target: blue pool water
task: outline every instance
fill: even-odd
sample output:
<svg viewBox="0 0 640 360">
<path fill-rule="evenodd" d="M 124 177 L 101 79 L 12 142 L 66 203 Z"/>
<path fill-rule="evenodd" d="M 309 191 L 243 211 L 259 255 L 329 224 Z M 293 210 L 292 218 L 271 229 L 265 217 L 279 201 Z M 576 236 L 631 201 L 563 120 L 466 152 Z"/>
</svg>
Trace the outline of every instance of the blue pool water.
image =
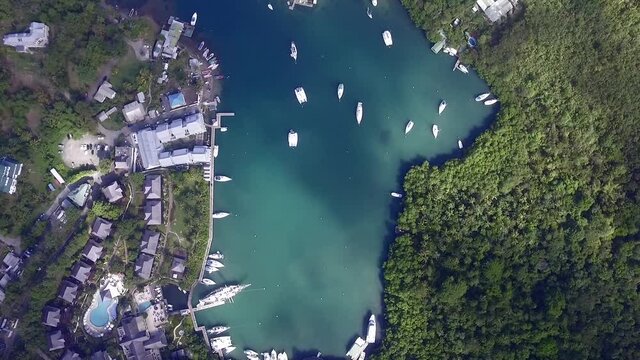
<svg viewBox="0 0 640 360">
<path fill-rule="evenodd" d="M 112 300 L 102 300 L 95 309 L 91 310 L 90 317 L 90 321 L 94 326 L 99 327 L 103 327 L 107 325 L 110 320 L 115 319 L 116 316 L 115 311 L 117 303 Z M 113 304 L 115 306 L 110 306 Z"/>
<path fill-rule="evenodd" d="M 143 312 L 147 310 L 151 305 L 151 303 L 149 300 L 138 305 L 138 310 L 139 312 Z"/>
</svg>

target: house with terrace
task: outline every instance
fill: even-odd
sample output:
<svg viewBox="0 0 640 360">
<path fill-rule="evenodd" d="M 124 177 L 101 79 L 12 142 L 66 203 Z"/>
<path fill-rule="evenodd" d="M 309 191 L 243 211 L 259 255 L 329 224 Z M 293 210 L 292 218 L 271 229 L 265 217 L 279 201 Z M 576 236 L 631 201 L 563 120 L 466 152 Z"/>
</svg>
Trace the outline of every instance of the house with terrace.
<svg viewBox="0 0 640 360">
<path fill-rule="evenodd" d="M 160 200 L 147 200 L 144 207 L 144 219 L 147 225 L 162 225 L 162 204 Z"/>
<path fill-rule="evenodd" d="M 42 324 L 55 328 L 60 324 L 61 318 L 61 309 L 57 307 L 46 305 L 43 310 L 43 317 Z"/>
<path fill-rule="evenodd" d="M 65 346 L 65 342 L 66 342 L 63 334 L 61 330 L 57 330 L 53 331 L 48 334 L 48 339 L 49 351 L 53 351 L 63 349 Z"/>
<path fill-rule="evenodd" d="M 145 177 L 144 184 L 144 189 L 143 189 L 146 200 L 160 200 L 162 197 L 162 179 L 161 175 L 157 174 L 150 174 Z"/>
<path fill-rule="evenodd" d="M 95 263 L 101 258 L 103 251 L 103 246 L 99 244 L 93 240 L 89 240 L 85 246 L 82 252 L 82 256 L 83 256 L 87 259 L 93 263 Z"/>
<path fill-rule="evenodd" d="M 58 297 L 63 300 L 70 304 L 73 304 L 78 294 L 78 285 L 72 281 L 68 277 L 61 282 L 60 289 L 58 293 Z"/>
<path fill-rule="evenodd" d="M 90 234 L 100 240 L 105 240 L 110 234 L 112 226 L 112 223 L 108 221 L 101 218 L 96 218 L 92 226 L 91 232 Z"/>
<path fill-rule="evenodd" d="M 116 181 L 114 181 L 114 182 L 103 188 L 102 187 L 102 192 L 107 200 L 110 202 L 108 203 L 114 203 L 118 201 L 123 198 L 123 191 L 122 189 Z"/>
<path fill-rule="evenodd" d="M 89 278 L 92 270 L 92 266 L 82 260 L 78 260 L 72 268 L 71 273 L 71 277 L 77 280 L 80 284 L 84 285 Z"/>
<path fill-rule="evenodd" d="M 142 239 L 140 248 L 141 252 L 155 257 L 159 243 L 160 237 L 160 233 L 153 231 L 149 230 L 145 230 Z"/>
<path fill-rule="evenodd" d="M 137 259 L 136 259 L 134 271 L 140 277 L 145 280 L 149 280 L 151 278 L 152 268 L 153 270 L 154 256 L 144 253 L 140 253 Z"/>
</svg>

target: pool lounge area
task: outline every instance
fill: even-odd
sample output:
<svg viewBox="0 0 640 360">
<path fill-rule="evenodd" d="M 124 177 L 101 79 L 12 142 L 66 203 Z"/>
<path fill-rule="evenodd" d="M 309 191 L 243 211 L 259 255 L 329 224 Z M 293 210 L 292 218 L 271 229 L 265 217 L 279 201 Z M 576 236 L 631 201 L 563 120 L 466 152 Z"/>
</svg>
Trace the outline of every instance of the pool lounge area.
<svg viewBox="0 0 640 360">
<path fill-rule="evenodd" d="M 117 310 L 118 298 L 125 293 L 122 275 L 116 275 L 108 274 L 101 282 L 101 286 L 94 294 L 90 305 L 83 318 L 83 324 L 86 332 L 95 337 L 101 337 L 106 333 L 110 331 L 114 326 L 112 322 L 117 318 Z"/>
</svg>

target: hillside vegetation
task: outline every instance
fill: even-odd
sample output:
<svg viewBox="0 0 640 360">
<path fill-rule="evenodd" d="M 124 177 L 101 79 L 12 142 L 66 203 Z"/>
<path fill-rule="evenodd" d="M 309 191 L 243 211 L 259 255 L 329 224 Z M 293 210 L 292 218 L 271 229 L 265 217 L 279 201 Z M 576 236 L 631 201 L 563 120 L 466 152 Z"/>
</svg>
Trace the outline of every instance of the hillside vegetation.
<svg viewBox="0 0 640 360">
<path fill-rule="evenodd" d="M 451 161 L 439 169 L 426 163 L 409 171 L 405 178 L 406 204 L 398 220 L 399 235 L 392 245 L 385 267 L 386 336 L 378 359 L 640 359 L 640 295 L 640 261 L 638 188 L 638 156 L 640 73 L 640 42 L 637 38 L 640 27 L 640 8 L 630 1 L 524 0 L 519 15 L 494 28 L 484 27 L 478 51 L 464 53 L 463 60 L 479 70 L 500 100 L 501 110 L 495 126 L 478 139 L 463 161 Z M 425 29 L 450 23 L 452 16 L 471 17 L 472 1 L 446 0 L 430 1 L 402 0 L 417 25 Z"/>
</svg>

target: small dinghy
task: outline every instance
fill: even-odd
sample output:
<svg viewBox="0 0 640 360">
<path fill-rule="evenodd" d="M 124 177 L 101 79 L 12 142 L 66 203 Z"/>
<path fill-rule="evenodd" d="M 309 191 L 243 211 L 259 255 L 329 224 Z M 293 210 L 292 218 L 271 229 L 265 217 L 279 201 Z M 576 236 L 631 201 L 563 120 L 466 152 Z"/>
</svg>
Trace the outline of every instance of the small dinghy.
<svg viewBox="0 0 640 360">
<path fill-rule="evenodd" d="M 214 181 L 221 182 L 227 182 L 232 180 L 233 179 L 227 176 L 221 175 L 215 175 L 214 177 Z"/>
<path fill-rule="evenodd" d="M 405 127 L 405 134 L 407 134 L 412 130 L 414 126 L 414 122 L 410 120 L 410 122 L 409 120 Z"/>
<path fill-rule="evenodd" d="M 393 43 L 392 37 L 390 31 L 387 30 L 383 32 L 382 37 L 383 35 L 383 40 L 385 44 L 388 47 L 390 47 L 394 44 Z"/>
<path fill-rule="evenodd" d="M 194 12 L 191 19 L 190 24 L 191 26 L 195 26 L 198 18 L 198 16 L 197 12 Z"/>
<path fill-rule="evenodd" d="M 267 3 L 269 4 L 267 6 L 269 10 L 273 10 L 274 9 L 271 3 Z"/>
<path fill-rule="evenodd" d="M 205 43 L 203 40 L 199 45 L 197 49 L 198 51 L 202 51 L 203 47 L 204 47 Z"/>
<path fill-rule="evenodd" d="M 435 139 L 436 138 L 437 138 L 440 131 L 439 127 L 435 124 L 432 127 L 432 133 Z"/>
<path fill-rule="evenodd" d="M 475 101 L 478 102 L 482 101 L 489 97 L 492 94 L 488 93 L 482 93 L 475 97 Z"/>
<path fill-rule="evenodd" d="M 340 101 L 344 93 L 344 84 L 342 83 L 341 82 L 338 86 L 337 91 L 337 96 Z"/>
<path fill-rule="evenodd" d="M 221 219 L 226 217 L 230 215 L 231 214 L 227 212 L 223 212 L 221 211 L 219 212 L 215 212 L 212 214 L 212 218 L 217 219 Z"/>
<path fill-rule="evenodd" d="M 372 18 L 372 13 L 369 7 L 367 7 L 367 15 L 371 20 Z"/>
<path fill-rule="evenodd" d="M 392 197 L 397 198 L 402 198 L 403 195 L 401 193 L 397 192 L 392 192 L 390 193 Z"/>
<path fill-rule="evenodd" d="M 358 124 L 360 124 L 362 120 L 363 116 L 363 104 L 362 102 L 358 102 L 357 104 L 356 113 L 356 119 Z"/>
<path fill-rule="evenodd" d="M 447 105 L 447 102 L 444 100 L 443 99 L 439 105 L 438 109 L 438 113 L 440 116 L 445 109 Z"/>
<path fill-rule="evenodd" d="M 483 103 L 488 106 L 489 106 L 494 104 L 498 102 L 498 100 L 496 99 L 489 99 L 491 100 L 487 100 Z"/>
<path fill-rule="evenodd" d="M 458 146 L 459 149 L 463 149 L 463 143 L 459 138 L 457 142 Z"/>
<path fill-rule="evenodd" d="M 293 148 L 297 147 L 298 141 L 298 134 L 292 129 L 290 129 L 288 135 L 288 143 L 289 147 Z"/>
</svg>

